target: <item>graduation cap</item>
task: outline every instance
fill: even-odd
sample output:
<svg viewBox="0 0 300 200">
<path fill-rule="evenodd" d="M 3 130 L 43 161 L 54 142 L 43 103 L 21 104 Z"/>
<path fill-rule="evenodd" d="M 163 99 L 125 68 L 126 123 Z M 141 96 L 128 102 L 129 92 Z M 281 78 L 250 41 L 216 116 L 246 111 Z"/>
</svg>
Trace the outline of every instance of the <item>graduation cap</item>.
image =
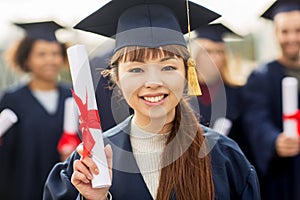
<svg viewBox="0 0 300 200">
<path fill-rule="evenodd" d="M 188 33 L 188 24 L 186 4 L 186 0 L 113 0 L 108 3 L 77 24 L 74 28 L 91 32 L 105 36 L 111 37 L 115 36 L 116 42 L 115 51 L 126 46 L 139 46 L 155 48 L 156 47 L 175 44 L 187 46 L 182 34 Z M 220 16 L 220 15 L 199 5 L 189 1 L 190 25 L 190 29 L 192 30 L 202 25 L 207 24 Z"/>
<path fill-rule="evenodd" d="M 300 11 L 300 0 L 277 0 L 260 16 L 267 19 L 273 20 L 276 14 L 284 12 L 296 11 Z"/>
<path fill-rule="evenodd" d="M 13 23 L 16 25 L 22 28 L 26 31 L 27 36 L 34 39 L 41 39 L 49 41 L 57 41 L 55 34 L 55 31 L 64 27 L 61 26 L 53 21 L 43 21 L 45 22 L 41 22 L 23 23 Z"/>
<path fill-rule="evenodd" d="M 225 35 L 226 34 L 233 34 L 237 36 L 240 36 L 232 31 L 232 30 L 220 23 L 218 24 L 211 24 L 197 28 L 195 31 L 196 35 L 196 38 L 205 38 L 211 40 L 215 42 L 223 42 L 223 38 Z"/>
<path fill-rule="evenodd" d="M 186 46 L 186 43 L 183 34 L 200 26 L 208 23 L 220 17 L 220 15 L 206 8 L 187 0 L 111 0 L 111 1 L 84 19 L 75 26 L 76 29 L 87 31 L 109 37 L 115 36 L 116 42 L 114 52 L 124 47 L 135 46 L 154 48 L 170 45 L 179 45 Z M 198 83 L 195 68 L 195 62 L 190 58 L 187 63 L 188 65 L 188 80 L 189 84 L 188 95 L 200 95 L 201 93 Z"/>
</svg>

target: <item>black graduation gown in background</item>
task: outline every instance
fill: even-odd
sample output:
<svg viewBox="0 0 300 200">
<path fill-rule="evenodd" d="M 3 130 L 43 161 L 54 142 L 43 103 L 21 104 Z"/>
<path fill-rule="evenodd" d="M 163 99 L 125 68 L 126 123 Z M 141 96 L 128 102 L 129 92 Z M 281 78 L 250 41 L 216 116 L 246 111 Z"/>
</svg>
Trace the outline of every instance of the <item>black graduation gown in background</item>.
<svg viewBox="0 0 300 200">
<path fill-rule="evenodd" d="M 209 92 L 210 92 L 205 86 L 201 86 L 204 91 L 202 91 L 203 95 L 199 96 L 198 99 L 200 114 L 200 123 L 206 126 L 208 126 L 213 125 L 216 120 L 221 117 L 225 117 L 231 120 L 231 121 L 235 121 L 240 115 L 241 104 L 240 100 L 241 94 L 241 87 L 233 87 L 226 85 L 224 85 L 224 91 L 221 86 L 219 87 L 215 87 L 214 91 L 210 91 L 215 94 L 209 94 L 211 95 L 210 100 L 207 100 Z M 214 106 L 214 111 L 212 111 L 212 106 Z"/>
<path fill-rule="evenodd" d="M 57 110 L 54 114 L 49 114 L 33 95 L 27 85 L 6 91 L 0 103 L 0 111 L 8 107 L 15 112 L 18 118 L 18 122 L 7 131 L 1 139 L 0 152 L 0 199 L 7 200 L 40 200 L 42 197 L 44 183 L 51 169 L 60 159 L 57 149 L 58 142 L 63 132 L 63 125 L 64 103 L 66 98 L 72 96 L 69 87 L 63 86 L 58 86 L 59 98 Z"/>
<path fill-rule="evenodd" d="M 133 111 L 128 105 L 122 95 L 118 93 L 115 89 L 110 89 L 109 86 L 109 77 L 101 77 L 98 83 L 96 88 L 95 93 L 100 120 L 102 130 L 105 131 L 113 127 L 124 120 L 133 113 Z"/>
<path fill-rule="evenodd" d="M 243 87 L 239 86 L 234 87 L 224 84 L 224 91 L 222 86 L 217 86 L 209 90 L 206 85 L 201 87 L 203 95 L 198 97 L 199 111 L 200 111 L 199 122 L 204 125 L 212 128 L 215 122 L 218 118 L 222 118 L 224 117 L 228 119 L 232 122 L 232 126 L 228 134 L 228 138 L 229 137 L 236 141 L 239 145 L 244 146 L 243 142 L 244 143 L 242 134 L 241 115 L 242 106 L 241 95 Z M 209 92 L 214 93 L 209 95 Z"/>
<path fill-rule="evenodd" d="M 256 200 L 260 199 L 259 188 L 256 172 L 247 160 L 235 142 L 228 138 L 220 135 L 210 129 L 203 127 L 204 132 L 209 144 L 216 143 L 210 153 L 211 157 L 213 178 L 215 190 L 215 199 L 226 200 L 239 199 Z M 151 195 L 140 173 L 127 173 L 134 171 L 139 172 L 137 164 L 132 152 L 129 133 L 130 131 L 131 116 L 125 120 L 125 121 L 104 133 L 105 143 L 111 144 L 113 151 L 113 182 L 110 191 L 114 200 L 130 200 L 135 199 L 152 200 Z M 45 185 L 44 196 L 43 200 L 57 199 L 74 199 L 78 196 L 78 192 L 72 184 L 70 180 L 73 172 L 73 163 L 75 159 L 79 159 L 79 155 L 75 152 L 66 162 L 57 164 L 50 173 Z M 169 198 L 176 199 L 176 193 Z"/>
<path fill-rule="evenodd" d="M 275 150 L 275 142 L 278 135 L 283 131 L 282 118 L 282 98 L 281 81 L 285 76 L 284 67 L 277 60 L 261 67 L 250 75 L 248 82 L 243 91 L 244 107 L 245 111 L 243 119 L 244 127 L 246 135 L 250 148 L 254 163 L 259 175 L 262 188 L 262 195 L 263 199 L 278 200 L 300 200 L 300 155 L 295 156 L 295 157 L 283 158 L 278 157 Z"/>
</svg>

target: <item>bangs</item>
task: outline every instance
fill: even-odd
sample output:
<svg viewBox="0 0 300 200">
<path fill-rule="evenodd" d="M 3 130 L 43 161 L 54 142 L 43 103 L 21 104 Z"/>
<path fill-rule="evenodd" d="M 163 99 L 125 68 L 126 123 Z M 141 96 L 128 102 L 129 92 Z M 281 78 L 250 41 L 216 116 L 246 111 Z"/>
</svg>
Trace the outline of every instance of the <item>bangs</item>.
<svg viewBox="0 0 300 200">
<path fill-rule="evenodd" d="M 169 46 L 165 46 L 157 48 L 142 47 L 136 46 L 132 46 L 123 48 L 115 52 L 111 59 L 110 66 L 111 68 L 108 73 L 113 86 L 114 86 L 118 79 L 118 66 L 119 62 L 127 62 L 142 61 L 154 59 L 159 59 L 167 57 L 171 57 L 182 58 L 184 61 L 184 63 L 187 71 L 187 65 L 186 65 L 188 58 L 189 60 L 190 55 L 186 47 L 178 45 L 167 45 Z"/>
<path fill-rule="evenodd" d="M 165 57 L 177 57 L 181 58 L 186 61 L 189 57 L 189 53 L 187 49 L 183 46 L 177 45 L 167 45 L 169 46 L 165 46 L 157 48 L 142 47 L 136 46 L 126 47 L 119 50 L 115 53 L 111 61 L 113 67 L 115 63 L 122 62 L 132 62 L 137 61 L 139 62 L 147 60 L 164 58 Z"/>
</svg>

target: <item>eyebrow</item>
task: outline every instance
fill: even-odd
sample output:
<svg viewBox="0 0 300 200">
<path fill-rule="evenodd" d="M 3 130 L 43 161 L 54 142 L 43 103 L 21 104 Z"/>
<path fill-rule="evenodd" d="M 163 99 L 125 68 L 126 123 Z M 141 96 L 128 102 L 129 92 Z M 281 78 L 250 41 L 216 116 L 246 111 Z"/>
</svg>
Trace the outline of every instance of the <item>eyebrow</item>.
<svg viewBox="0 0 300 200">
<path fill-rule="evenodd" d="M 160 60 L 160 62 L 162 62 L 172 59 L 176 59 L 176 57 L 174 56 L 168 56 L 170 57 L 165 57 Z"/>
<path fill-rule="evenodd" d="M 175 56 L 167 56 L 169 57 L 165 57 L 159 60 L 159 62 L 163 62 L 169 60 L 178 58 Z M 140 60 L 138 59 L 133 62 L 136 62 L 145 63 L 145 60 Z"/>
</svg>

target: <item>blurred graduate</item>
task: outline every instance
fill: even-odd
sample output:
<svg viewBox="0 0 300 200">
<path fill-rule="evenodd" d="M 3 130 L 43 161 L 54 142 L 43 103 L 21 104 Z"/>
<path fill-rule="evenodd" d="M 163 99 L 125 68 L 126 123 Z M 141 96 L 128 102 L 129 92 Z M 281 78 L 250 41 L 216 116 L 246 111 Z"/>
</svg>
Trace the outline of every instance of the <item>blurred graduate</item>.
<svg viewBox="0 0 300 200">
<path fill-rule="evenodd" d="M 233 78 L 231 73 L 229 57 L 227 47 L 224 39 L 226 35 L 230 34 L 238 38 L 239 36 L 226 26 L 220 23 L 216 24 L 210 24 L 199 28 L 195 30 L 196 36 L 193 40 L 193 51 L 196 61 L 198 69 L 198 78 L 201 90 L 202 90 L 202 95 L 198 97 L 200 121 L 202 124 L 213 128 L 217 128 L 219 122 L 223 123 L 223 133 L 231 136 L 236 128 L 232 126 L 238 126 L 238 121 L 240 116 L 241 106 L 240 99 L 242 82 L 241 84 L 239 80 Z"/>
<path fill-rule="evenodd" d="M 244 120 L 246 136 L 250 146 L 256 168 L 259 173 L 262 195 L 262 199 L 279 200 L 293 200 L 300 199 L 300 174 L 299 170 L 300 166 L 300 139 L 298 134 L 293 137 L 289 136 L 283 129 L 282 79 L 287 76 L 295 77 L 299 81 L 300 73 L 300 1 L 293 0 L 278 0 L 262 14 L 262 17 L 274 21 L 275 35 L 281 50 L 281 54 L 274 60 L 261 66 L 255 71 L 250 76 L 244 91 L 245 111 L 245 115 Z"/>
<path fill-rule="evenodd" d="M 7 89 L 0 101 L 0 110 L 9 109 L 17 116 L 18 120 L 1 138 L 0 151 L 0 198 L 7 200 L 38 200 L 42 198 L 43 188 L 45 182 L 48 174 L 53 166 L 62 159 L 57 149 L 57 146 L 63 132 L 63 127 L 64 107 L 66 98 L 71 96 L 70 86 L 58 83 L 58 76 L 61 69 L 66 66 L 66 56 L 65 45 L 58 41 L 55 35 L 55 31 L 63 27 L 53 21 L 41 21 L 43 22 L 21 23 L 15 23 L 25 31 L 25 36 L 10 53 L 10 59 L 11 66 L 20 71 L 29 75 L 29 81 Z"/>
<path fill-rule="evenodd" d="M 128 105 L 134 110 L 135 113 L 116 126 L 103 133 L 106 145 L 104 149 L 111 175 L 112 183 L 111 187 L 93 188 L 91 182 L 93 175 L 100 173 L 91 155 L 82 157 L 82 148 L 78 148 L 68 160 L 55 166 L 49 176 L 45 185 L 44 199 L 73 199 L 81 197 L 85 199 L 120 199 L 124 200 L 135 199 L 225 199 L 260 199 L 259 188 L 256 173 L 235 142 L 199 124 L 197 119 L 185 100 L 187 94 L 191 97 L 200 93 L 194 61 L 191 57 L 183 36 L 189 30 L 208 23 L 219 17 L 219 15 L 197 4 L 183 0 L 166 0 L 162 1 L 154 0 L 113 0 L 108 3 L 76 25 L 75 28 L 96 33 L 105 36 L 116 36 L 116 43 L 111 61 L 109 75 L 121 92 Z"/>
</svg>

